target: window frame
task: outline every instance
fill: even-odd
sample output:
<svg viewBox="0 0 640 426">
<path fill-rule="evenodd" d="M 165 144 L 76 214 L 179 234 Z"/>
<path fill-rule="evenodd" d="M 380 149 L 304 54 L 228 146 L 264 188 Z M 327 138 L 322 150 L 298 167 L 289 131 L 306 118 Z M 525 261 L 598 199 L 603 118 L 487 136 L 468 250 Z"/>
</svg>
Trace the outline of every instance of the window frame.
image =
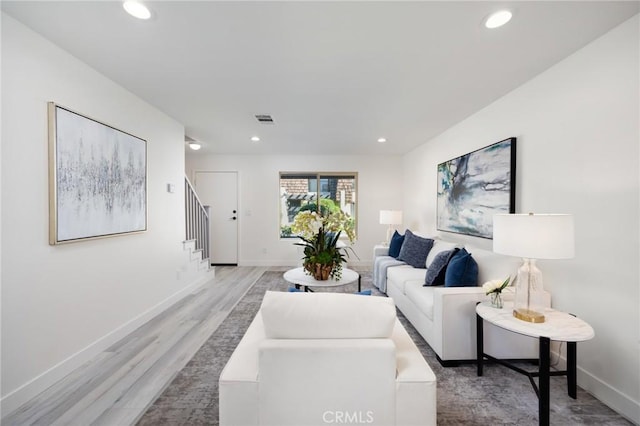
<svg viewBox="0 0 640 426">
<path fill-rule="evenodd" d="M 358 189 L 358 172 L 300 172 L 280 171 L 278 183 L 280 193 L 282 189 L 281 183 L 283 178 L 316 179 L 316 191 L 308 191 L 308 193 L 315 193 L 316 198 L 317 212 L 319 209 L 322 190 L 322 185 L 321 180 L 336 177 L 342 177 L 346 179 L 353 179 L 354 184 L 353 195 L 353 217 L 355 222 L 354 227 L 354 231 L 357 239 L 358 233 L 358 199 L 357 195 Z M 289 240 L 298 237 L 295 235 L 283 235 L 281 222 L 283 213 L 282 208 L 282 193 L 279 194 L 278 218 L 279 222 L 278 229 L 278 235 L 280 240 Z M 340 239 L 346 239 L 346 235 L 341 235 Z M 307 183 L 307 190 L 311 186 Z M 289 215 L 288 211 L 283 214 Z"/>
</svg>

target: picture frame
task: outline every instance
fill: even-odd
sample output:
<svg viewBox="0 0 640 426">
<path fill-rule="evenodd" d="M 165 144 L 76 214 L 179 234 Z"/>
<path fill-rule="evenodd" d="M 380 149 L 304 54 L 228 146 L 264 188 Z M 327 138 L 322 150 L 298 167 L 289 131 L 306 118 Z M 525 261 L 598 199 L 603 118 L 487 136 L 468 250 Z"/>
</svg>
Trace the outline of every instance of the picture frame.
<svg viewBox="0 0 640 426">
<path fill-rule="evenodd" d="M 453 159 L 440 163 L 437 170 L 437 230 L 456 233 L 489 239 L 493 239 L 493 214 L 515 213 L 516 165 L 516 137 L 511 137 Z"/>
<path fill-rule="evenodd" d="M 87 117 L 50 101 L 48 105 L 49 149 L 49 244 L 54 245 L 143 232 L 147 230 L 147 141 L 101 122 Z"/>
</svg>

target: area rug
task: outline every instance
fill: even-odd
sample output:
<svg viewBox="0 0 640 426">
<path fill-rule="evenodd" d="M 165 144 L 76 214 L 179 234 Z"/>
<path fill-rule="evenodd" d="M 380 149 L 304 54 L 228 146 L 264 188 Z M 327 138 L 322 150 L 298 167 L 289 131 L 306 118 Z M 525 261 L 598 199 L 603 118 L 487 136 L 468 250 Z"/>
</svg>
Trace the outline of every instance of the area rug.
<svg viewBox="0 0 640 426">
<path fill-rule="evenodd" d="M 288 284 L 282 280 L 282 272 L 270 271 L 264 273 L 223 322 L 140 419 L 138 424 L 143 426 L 174 425 L 218 425 L 218 378 L 224 366 L 245 332 L 260 306 L 264 293 L 268 290 L 285 291 Z M 477 377 L 475 364 L 444 368 L 438 362 L 434 353 L 424 340 L 404 317 L 398 312 L 399 318 L 413 339 L 437 377 L 437 416 L 439 425 L 538 425 L 538 401 L 529 381 L 526 377 L 498 365 L 485 365 L 484 377 Z M 576 401 L 567 396 L 566 379 L 562 377 L 551 377 L 551 425 L 632 425 L 579 387 Z M 362 271 L 362 288 L 372 288 L 370 272 Z M 357 289 L 353 286 L 340 287 L 332 290 L 351 292 Z M 373 287 L 373 295 L 383 296 Z"/>
</svg>

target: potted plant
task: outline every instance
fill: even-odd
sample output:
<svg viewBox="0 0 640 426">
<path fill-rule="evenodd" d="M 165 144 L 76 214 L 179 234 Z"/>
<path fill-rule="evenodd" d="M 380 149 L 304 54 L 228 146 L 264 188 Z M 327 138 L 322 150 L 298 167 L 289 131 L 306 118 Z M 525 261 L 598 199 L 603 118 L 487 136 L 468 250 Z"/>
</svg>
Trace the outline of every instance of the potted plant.
<svg viewBox="0 0 640 426">
<path fill-rule="evenodd" d="M 353 224 L 353 220 L 343 212 L 327 212 L 323 215 L 317 212 L 305 210 L 298 213 L 294 219 L 291 229 L 302 241 L 294 244 L 304 247 L 303 265 L 306 272 L 317 280 L 326 280 L 330 278 L 338 280 L 341 278 L 342 266 L 348 256 L 347 250 L 352 249 L 340 243 L 340 236 L 344 233 L 352 244 L 355 240 L 355 236 Z"/>
</svg>

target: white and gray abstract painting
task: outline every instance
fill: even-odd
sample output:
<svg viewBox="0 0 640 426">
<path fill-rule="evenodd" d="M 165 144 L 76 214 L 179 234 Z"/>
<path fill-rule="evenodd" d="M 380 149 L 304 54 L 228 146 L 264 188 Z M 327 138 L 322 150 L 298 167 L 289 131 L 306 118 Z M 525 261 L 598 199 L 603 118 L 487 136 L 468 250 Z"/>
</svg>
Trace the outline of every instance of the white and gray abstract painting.
<svg viewBox="0 0 640 426">
<path fill-rule="evenodd" d="M 146 230 L 146 141 L 77 114 L 56 105 L 55 171 L 57 222 L 57 242 L 112 235 Z"/>
<path fill-rule="evenodd" d="M 515 150 L 516 138 L 510 138 L 438 165 L 437 214 L 437 230 L 459 233 L 486 238 L 493 238 L 493 214 L 514 213 L 515 169 Z"/>
</svg>

